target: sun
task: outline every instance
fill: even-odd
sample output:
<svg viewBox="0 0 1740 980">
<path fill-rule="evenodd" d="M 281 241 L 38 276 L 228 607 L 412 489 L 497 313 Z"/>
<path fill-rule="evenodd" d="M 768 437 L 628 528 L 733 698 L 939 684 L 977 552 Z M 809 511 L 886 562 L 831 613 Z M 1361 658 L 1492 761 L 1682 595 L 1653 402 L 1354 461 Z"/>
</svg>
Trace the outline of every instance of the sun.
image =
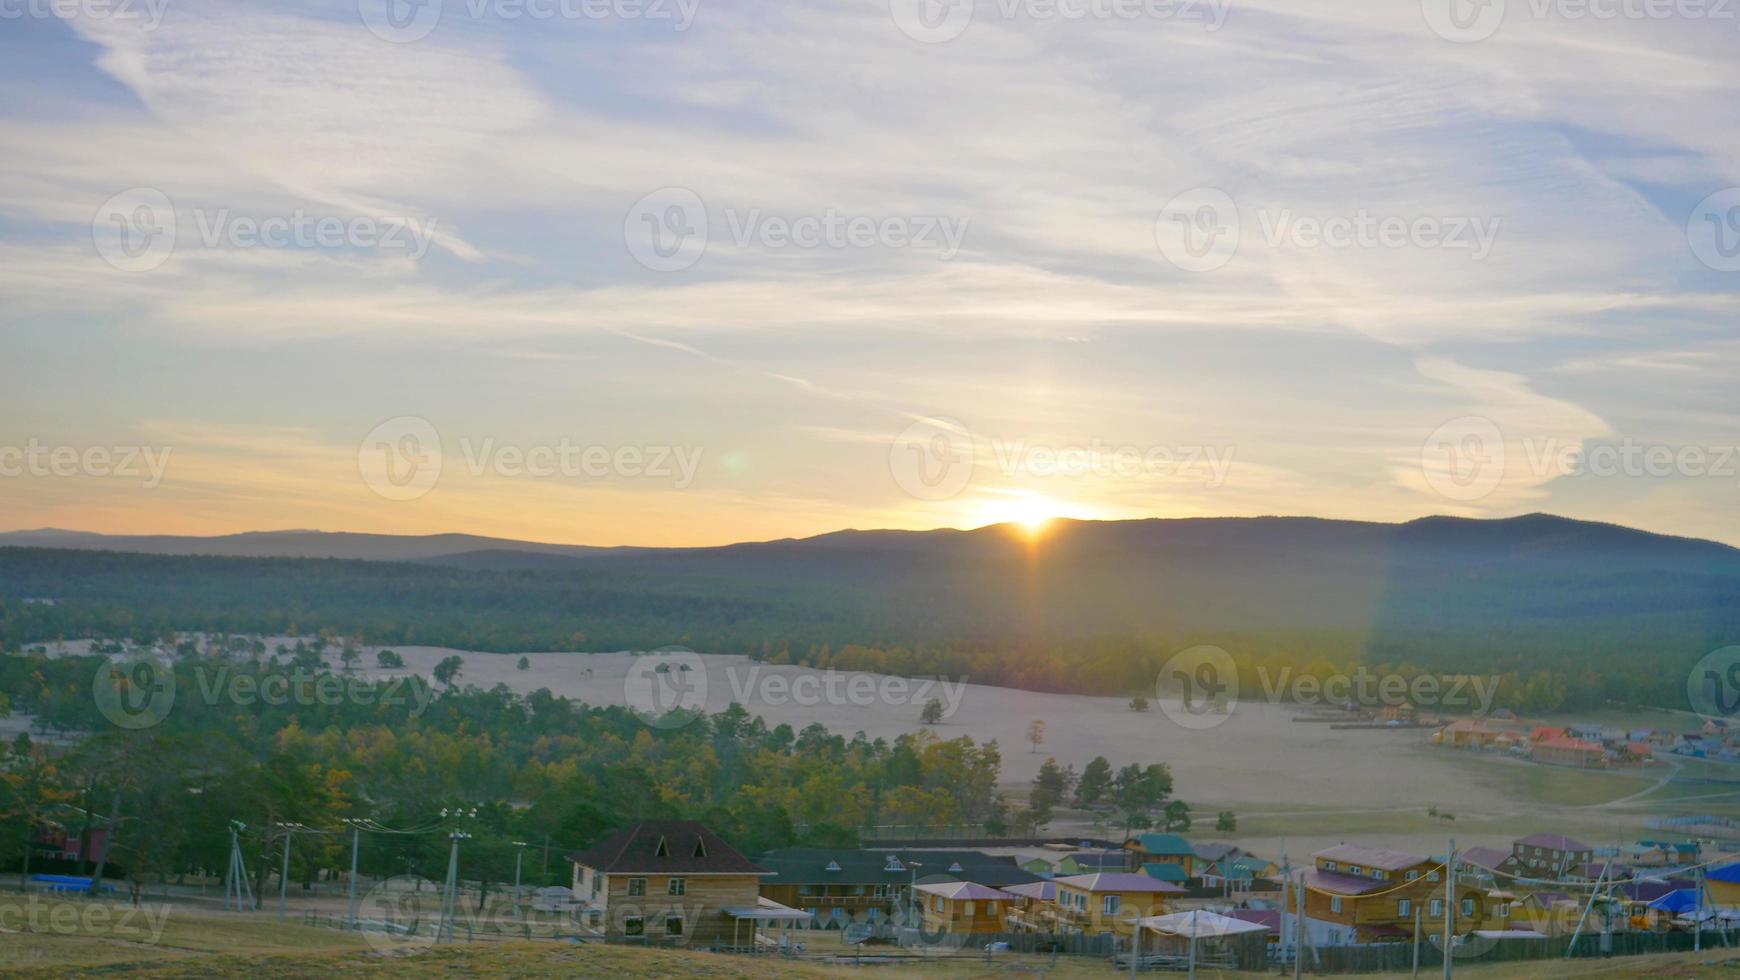
<svg viewBox="0 0 1740 980">
<path fill-rule="evenodd" d="M 1016 492 L 1001 495 L 985 501 L 980 507 L 977 516 L 987 524 L 1010 524 L 1028 539 L 1036 539 L 1042 536 L 1052 521 L 1069 515 L 1070 507 L 1041 494 L 1026 492 Z"/>
</svg>

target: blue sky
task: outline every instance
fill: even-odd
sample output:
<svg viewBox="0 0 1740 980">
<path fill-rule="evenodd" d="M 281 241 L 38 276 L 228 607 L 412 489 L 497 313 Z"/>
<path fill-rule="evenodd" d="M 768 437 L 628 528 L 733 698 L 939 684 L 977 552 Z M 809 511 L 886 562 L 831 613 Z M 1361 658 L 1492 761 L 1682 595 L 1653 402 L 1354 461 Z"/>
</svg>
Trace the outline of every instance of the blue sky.
<svg viewBox="0 0 1740 980">
<path fill-rule="evenodd" d="M 433 28 L 413 39 L 382 18 L 385 3 L 139 1 L 54 17 L 20 0 L 0 25 L 0 290 L 0 496 L 7 526 L 196 534 L 291 526 L 412 533 L 453 530 L 589 543 L 710 543 L 871 526 L 973 526 L 1001 519 L 1288 514 L 1389 520 L 1549 511 L 1738 543 L 1740 282 L 1723 248 L 1740 241 L 1740 190 L 1740 24 L 1702 16 L 1581 18 L 1552 4 L 1504 0 L 1491 36 L 1448 38 L 1432 28 L 1450 1 L 1067 5 L 1077 19 L 1019 0 L 960 6 L 883 2 L 665 3 L 536 4 L 533 18 L 507 0 L 432 0 Z M 692 479 L 625 469 L 526 476 L 479 452 L 569 445 L 694 451 Z M 372 485 L 365 455 L 411 418 L 440 454 L 439 478 L 413 498 Z M 160 482 L 100 470 L 48 474 L 4 447 L 170 449 Z M 1237 236 L 1211 269 L 1177 252 L 1180 215 Z M 262 245 L 250 225 L 296 217 L 376 230 Z M 116 262 L 118 239 L 168 217 L 173 247 Z M 914 446 L 964 478 L 915 488 L 907 469 Z M 833 220 L 865 234 L 800 245 L 780 230 Z M 675 269 L 646 250 L 659 228 L 687 232 Z M 1321 231 L 1363 221 L 1401 236 L 1325 243 Z"/>
</svg>

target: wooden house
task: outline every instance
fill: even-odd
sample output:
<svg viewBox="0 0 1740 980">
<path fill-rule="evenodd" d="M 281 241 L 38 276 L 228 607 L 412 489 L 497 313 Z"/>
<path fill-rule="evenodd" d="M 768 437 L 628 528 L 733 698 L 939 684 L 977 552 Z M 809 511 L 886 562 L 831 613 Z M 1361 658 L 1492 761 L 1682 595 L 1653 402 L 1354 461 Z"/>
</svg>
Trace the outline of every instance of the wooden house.
<svg viewBox="0 0 1740 980">
<path fill-rule="evenodd" d="M 612 939 L 670 943 L 752 946 L 759 917 L 761 879 L 769 872 L 738 853 L 704 825 L 693 821 L 644 821 L 611 836 L 588 849 L 568 856 L 574 865 L 572 889 L 585 923 Z"/>
</svg>

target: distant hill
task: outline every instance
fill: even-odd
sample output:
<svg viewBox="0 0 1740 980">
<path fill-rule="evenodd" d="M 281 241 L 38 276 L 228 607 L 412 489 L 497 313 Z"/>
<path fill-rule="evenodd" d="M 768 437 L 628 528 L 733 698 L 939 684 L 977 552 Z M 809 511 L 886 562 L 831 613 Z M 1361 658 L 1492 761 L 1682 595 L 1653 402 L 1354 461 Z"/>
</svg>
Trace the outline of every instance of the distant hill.
<svg viewBox="0 0 1740 980">
<path fill-rule="evenodd" d="M 111 535 L 56 529 L 0 532 L 0 547 L 24 547 L 125 552 L 147 554 L 263 557 L 335 558 L 377 561 L 413 561 L 476 551 L 495 551 L 532 554 L 580 555 L 612 551 L 616 549 L 530 542 L 455 533 L 414 536 L 297 530 L 250 532 L 223 536 Z"/>
<path fill-rule="evenodd" d="M 981 676 L 1022 655 L 1045 663 L 1001 679 L 1029 686 L 1101 689 L 1140 675 L 1158 655 L 1186 643 L 1211 642 L 1260 656 L 1407 663 L 1447 670 L 1562 671 L 1623 680 L 1636 671 L 1665 691 L 1684 680 L 1660 665 L 1687 665 L 1713 648 L 1740 641 L 1740 551 L 1725 545 L 1543 515 L 1502 520 L 1431 518 L 1400 524 L 1285 518 L 1056 522 L 1035 542 L 1004 525 L 965 531 L 842 531 L 813 537 L 705 548 L 595 549 L 455 535 L 408 537 L 282 532 L 221 538 L 112 538 L 41 531 L 0 537 L 38 547 L 0 547 L 0 596 L 60 600 L 13 616 L 12 636 L 72 633 L 121 622 L 137 629 L 272 632 L 328 628 L 385 643 L 422 643 L 492 650 L 596 650 L 681 644 L 707 649 L 813 657 L 851 645 L 906 651 L 890 664 L 967 664 Z M 251 557 L 262 553 L 330 556 L 369 561 Z M 148 544 L 155 555 L 99 550 Z"/>
</svg>

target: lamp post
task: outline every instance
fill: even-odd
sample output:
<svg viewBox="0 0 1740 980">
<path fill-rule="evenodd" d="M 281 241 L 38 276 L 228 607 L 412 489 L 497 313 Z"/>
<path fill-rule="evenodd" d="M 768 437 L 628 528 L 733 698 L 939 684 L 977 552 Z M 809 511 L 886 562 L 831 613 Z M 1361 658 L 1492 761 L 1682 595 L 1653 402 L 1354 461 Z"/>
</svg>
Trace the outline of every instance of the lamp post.
<svg viewBox="0 0 1740 980">
<path fill-rule="evenodd" d="M 920 862 L 908 861 L 909 877 L 909 902 L 914 920 L 914 928 L 923 931 L 922 911 L 916 895 L 916 871 L 924 865 Z"/>
</svg>

